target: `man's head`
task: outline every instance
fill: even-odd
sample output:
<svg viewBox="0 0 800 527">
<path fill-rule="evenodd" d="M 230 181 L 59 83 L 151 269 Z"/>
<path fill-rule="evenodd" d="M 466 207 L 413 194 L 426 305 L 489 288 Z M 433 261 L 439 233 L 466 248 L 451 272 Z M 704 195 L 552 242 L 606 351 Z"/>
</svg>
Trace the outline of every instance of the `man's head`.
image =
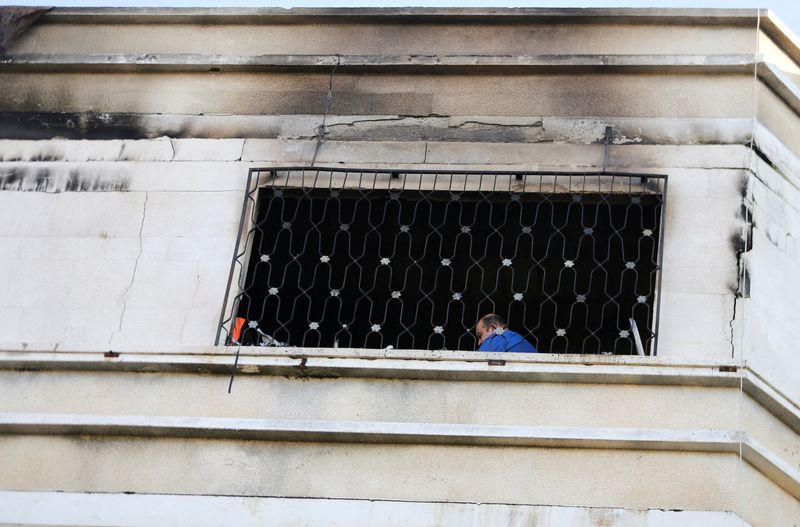
<svg viewBox="0 0 800 527">
<path fill-rule="evenodd" d="M 476 335 L 478 342 L 478 347 L 491 335 L 499 329 L 505 329 L 506 323 L 501 317 L 495 314 L 487 314 L 479 320 L 476 326 Z"/>
</svg>

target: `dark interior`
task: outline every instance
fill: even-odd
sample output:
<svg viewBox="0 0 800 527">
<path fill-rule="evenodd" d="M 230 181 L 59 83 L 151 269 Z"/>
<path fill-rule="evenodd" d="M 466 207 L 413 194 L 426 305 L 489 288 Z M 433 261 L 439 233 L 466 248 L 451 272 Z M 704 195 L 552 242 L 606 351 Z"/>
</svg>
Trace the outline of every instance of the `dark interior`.
<svg viewBox="0 0 800 527">
<path fill-rule="evenodd" d="M 540 352 L 636 354 L 629 318 L 636 320 L 646 351 L 652 344 L 652 327 L 657 273 L 661 196 L 652 194 L 565 194 L 450 191 L 263 188 L 258 191 L 256 218 L 244 289 L 236 313 L 273 338 L 292 346 L 473 350 L 476 346 L 474 327 L 480 316 L 493 312 L 505 318 L 512 329 L 524 335 Z M 255 329 L 245 325 L 242 344 L 260 342 Z"/>
</svg>

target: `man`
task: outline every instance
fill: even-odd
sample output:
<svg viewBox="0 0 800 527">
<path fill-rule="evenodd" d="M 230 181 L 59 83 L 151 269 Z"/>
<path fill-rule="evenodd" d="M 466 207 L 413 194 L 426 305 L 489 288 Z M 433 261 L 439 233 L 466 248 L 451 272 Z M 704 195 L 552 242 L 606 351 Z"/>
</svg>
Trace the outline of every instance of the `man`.
<svg viewBox="0 0 800 527">
<path fill-rule="evenodd" d="M 476 326 L 476 334 L 478 341 L 478 351 L 491 352 L 512 352 L 535 353 L 538 351 L 520 334 L 508 329 L 505 321 L 499 316 L 495 314 L 488 314 L 481 318 Z"/>
</svg>

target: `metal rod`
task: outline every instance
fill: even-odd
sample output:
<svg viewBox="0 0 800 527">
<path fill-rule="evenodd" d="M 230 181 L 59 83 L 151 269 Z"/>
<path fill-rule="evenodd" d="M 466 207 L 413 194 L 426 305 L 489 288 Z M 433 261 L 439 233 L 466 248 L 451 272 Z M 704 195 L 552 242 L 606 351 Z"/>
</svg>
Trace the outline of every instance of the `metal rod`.
<svg viewBox="0 0 800 527">
<path fill-rule="evenodd" d="M 654 334 L 653 348 L 651 356 L 657 356 L 659 337 L 659 328 L 661 311 L 660 307 L 662 294 L 661 286 L 663 271 L 663 255 L 664 251 L 666 207 L 667 201 L 667 188 L 668 180 L 665 175 L 661 205 L 660 226 L 659 239 L 657 280 L 656 291 L 657 296 L 656 301 L 656 314 L 654 328 L 653 332 Z"/>
<path fill-rule="evenodd" d="M 655 289 L 655 307 L 641 295 L 636 301 L 649 304 L 647 344 L 655 354 L 658 334 L 664 242 L 666 175 L 587 171 L 460 171 L 357 168 L 313 168 L 305 166 L 292 168 L 273 167 L 249 170 L 238 234 L 217 333 L 217 345 L 232 315 L 263 323 L 270 334 L 298 346 L 356 345 L 352 341 L 357 338 L 363 347 L 385 347 L 384 339 L 398 347 L 414 347 L 415 339 L 422 339 L 422 348 L 436 349 L 444 343 L 450 349 L 471 349 L 472 328 L 464 325 L 466 318 L 504 309 L 500 314 L 509 320 L 513 310 L 505 304 L 523 301 L 537 275 L 526 267 L 514 269 L 512 262 L 530 241 L 529 236 L 551 232 L 576 246 L 571 249 L 577 255 L 584 250 L 592 251 L 598 233 L 583 224 L 583 237 L 564 237 L 569 233 L 551 217 L 547 221 L 547 211 L 557 207 L 563 214 L 581 216 L 585 210 L 594 211 L 596 223 L 601 214 L 608 215 L 609 227 L 621 237 L 624 229 L 628 236 L 641 236 L 625 229 L 637 228 L 629 222 L 627 211 L 635 211 L 644 223 L 643 211 L 649 211 L 644 236 L 652 236 L 650 229 L 659 229 L 658 240 L 650 244 L 645 265 L 649 287 Z M 616 312 L 622 306 L 635 306 L 632 299 L 617 300 L 614 295 L 611 311 L 586 315 L 580 314 L 586 304 L 587 296 L 608 294 L 608 278 L 585 277 L 586 265 L 573 257 L 557 263 L 554 269 L 549 247 L 546 254 L 533 257 L 533 269 L 538 266 L 551 277 L 550 289 L 544 288 L 534 304 L 516 304 L 522 311 L 516 311 L 519 325 L 525 320 L 522 326 L 540 349 L 561 352 L 601 353 L 608 349 L 611 335 L 603 322 L 608 315 L 617 318 Z M 476 224 L 462 224 L 460 233 L 440 230 L 441 214 L 457 214 L 463 203 L 471 203 L 495 211 L 502 225 L 489 226 L 493 233 L 510 241 L 503 259 L 489 265 L 484 289 L 484 267 L 479 265 L 476 284 L 453 286 L 457 267 L 467 265 L 457 259 L 456 243 L 470 243 L 487 235 L 476 230 Z M 433 280 L 434 288 L 441 284 L 455 303 L 441 312 L 442 316 L 429 328 L 420 329 L 436 310 L 438 298 L 431 290 L 417 287 L 423 276 Z M 401 247 L 408 244 L 409 227 L 418 224 L 418 220 L 434 229 L 440 237 L 413 250 Z M 348 275 L 335 277 L 335 284 L 330 282 L 334 266 L 328 262 L 335 258 L 340 272 L 342 256 L 358 270 L 358 283 L 345 287 Z M 391 236 L 379 261 L 364 263 L 368 238 L 379 244 L 387 233 Z M 644 352 L 640 333 L 633 336 L 635 348 L 631 349 L 626 331 L 626 341 L 613 340 L 612 348 L 616 353 Z M 589 281 L 574 292 L 575 300 L 555 298 L 579 272 L 583 274 L 582 282 Z M 247 277 L 234 301 L 230 300 L 237 265 Z M 287 275 L 285 257 L 295 260 L 311 253 L 313 258 Z M 621 279 L 640 283 L 637 260 L 620 262 L 633 271 Z M 379 229 L 390 220 L 386 210 L 397 211 L 395 230 L 384 232 Z M 411 267 L 391 269 L 407 251 L 412 261 Z M 480 178 L 478 192 L 470 192 L 464 176 Z M 262 216 L 254 206 L 251 220 L 245 220 L 250 202 L 266 206 Z M 513 188 L 511 176 L 519 177 L 527 182 L 522 193 Z M 438 252 L 436 268 L 419 264 Z M 317 211 L 307 220 L 309 211 L 298 215 L 300 202 Z M 272 185 L 262 187 L 259 180 L 262 173 L 271 175 Z M 389 286 L 385 299 L 373 295 L 375 288 Z M 373 265 L 377 267 L 381 277 L 360 282 L 362 276 L 373 277 Z M 543 324 L 543 315 L 559 317 L 560 322 Z M 400 191 L 412 191 L 412 200 L 400 199 Z M 324 305 L 314 300 L 321 298 L 316 288 L 320 283 L 323 289 Z M 372 324 L 372 331 L 354 324 L 365 320 Z M 481 298 L 461 299 L 468 291 Z M 238 349 L 229 391 L 238 366 Z M 337 314 L 344 304 L 348 310 L 343 317 Z M 410 316 L 398 320 L 397 309 Z M 318 311 L 320 306 L 334 310 L 327 314 Z M 293 277 L 291 273 L 303 273 L 304 280 Z M 256 282 L 268 285 L 251 290 Z M 269 191 L 262 197 L 259 191 L 265 188 Z M 483 186 L 484 178 L 494 185 Z M 280 228 L 265 228 L 266 225 L 280 225 Z M 427 180 L 426 189 L 422 188 L 422 180 Z M 411 185 L 407 178 L 419 180 Z M 330 243 L 317 246 L 324 239 Z M 512 223 L 518 226 L 507 232 Z M 251 240 L 248 233 L 254 233 L 256 237 Z M 463 328 L 465 337 L 457 334 Z M 280 181 L 274 181 L 280 171 Z M 431 207 L 438 202 L 442 207 Z M 482 313 L 472 313 L 473 308 Z M 340 209 L 347 202 L 348 208 Z"/>
<path fill-rule="evenodd" d="M 229 382 L 228 393 L 231 393 L 232 388 L 232 384 L 238 367 L 238 362 L 240 355 L 241 344 L 239 344 L 236 351 L 235 360 L 232 370 L 231 375 Z"/>
<path fill-rule="evenodd" d="M 665 179 L 668 175 L 660 174 L 643 174 L 639 172 L 593 171 L 535 171 L 517 170 L 505 171 L 489 170 L 485 171 L 477 170 L 458 170 L 457 175 L 487 175 L 492 176 L 497 175 L 560 176 L 610 176 L 625 177 Z M 312 167 L 318 170 L 332 172 L 351 173 L 356 172 L 364 174 L 383 174 L 387 175 L 408 173 L 413 174 L 452 174 L 456 172 L 430 169 L 410 170 L 397 170 L 365 168 Z M 299 171 L 308 170 L 309 166 L 287 166 L 283 167 L 254 168 L 250 170 L 259 172 L 274 171 Z"/>
<path fill-rule="evenodd" d="M 250 187 L 253 173 L 259 169 L 251 169 L 248 171 L 248 175 L 244 194 L 242 208 L 236 242 L 228 277 L 226 289 L 215 339 L 215 346 L 218 346 L 225 317 L 226 310 L 236 263 L 238 259 L 238 253 L 246 215 L 247 201 L 250 195 Z"/>
</svg>

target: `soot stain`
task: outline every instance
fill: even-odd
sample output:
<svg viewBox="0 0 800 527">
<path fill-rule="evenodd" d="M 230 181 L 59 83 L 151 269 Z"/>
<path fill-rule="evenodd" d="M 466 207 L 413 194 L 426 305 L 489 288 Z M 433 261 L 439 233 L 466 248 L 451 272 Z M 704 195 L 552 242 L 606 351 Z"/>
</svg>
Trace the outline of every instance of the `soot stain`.
<svg viewBox="0 0 800 527">
<path fill-rule="evenodd" d="M 147 139 L 161 135 L 158 130 L 150 130 L 144 124 L 141 115 L 126 113 L 66 113 L 44 112 L 0 112 L 0 139 L 21 139 L 36 140 L 57 138 L 74 139 L 95 139 L 99 140 L 122 139 Z M 172 130 L 174 137 L 188 137 L 184 130 Z M 37 161 L 47 161 L 58 160 L 43 153 Z"/>
<path fill-rule="evenodd" d="M 53 172 L 45 168 L 39 168 L 35 170 L 29 169 L 12 169 L 0 174 L 0 191 L 42 192 L 47 193 L 74 192 L 123 192 L 130 189 L 130 178 L 122 177 L 103 177 L 96 175 L 85 175 L 76 170 L 72 170 L 67 174 L 60 172 Z"/>
</svg>

